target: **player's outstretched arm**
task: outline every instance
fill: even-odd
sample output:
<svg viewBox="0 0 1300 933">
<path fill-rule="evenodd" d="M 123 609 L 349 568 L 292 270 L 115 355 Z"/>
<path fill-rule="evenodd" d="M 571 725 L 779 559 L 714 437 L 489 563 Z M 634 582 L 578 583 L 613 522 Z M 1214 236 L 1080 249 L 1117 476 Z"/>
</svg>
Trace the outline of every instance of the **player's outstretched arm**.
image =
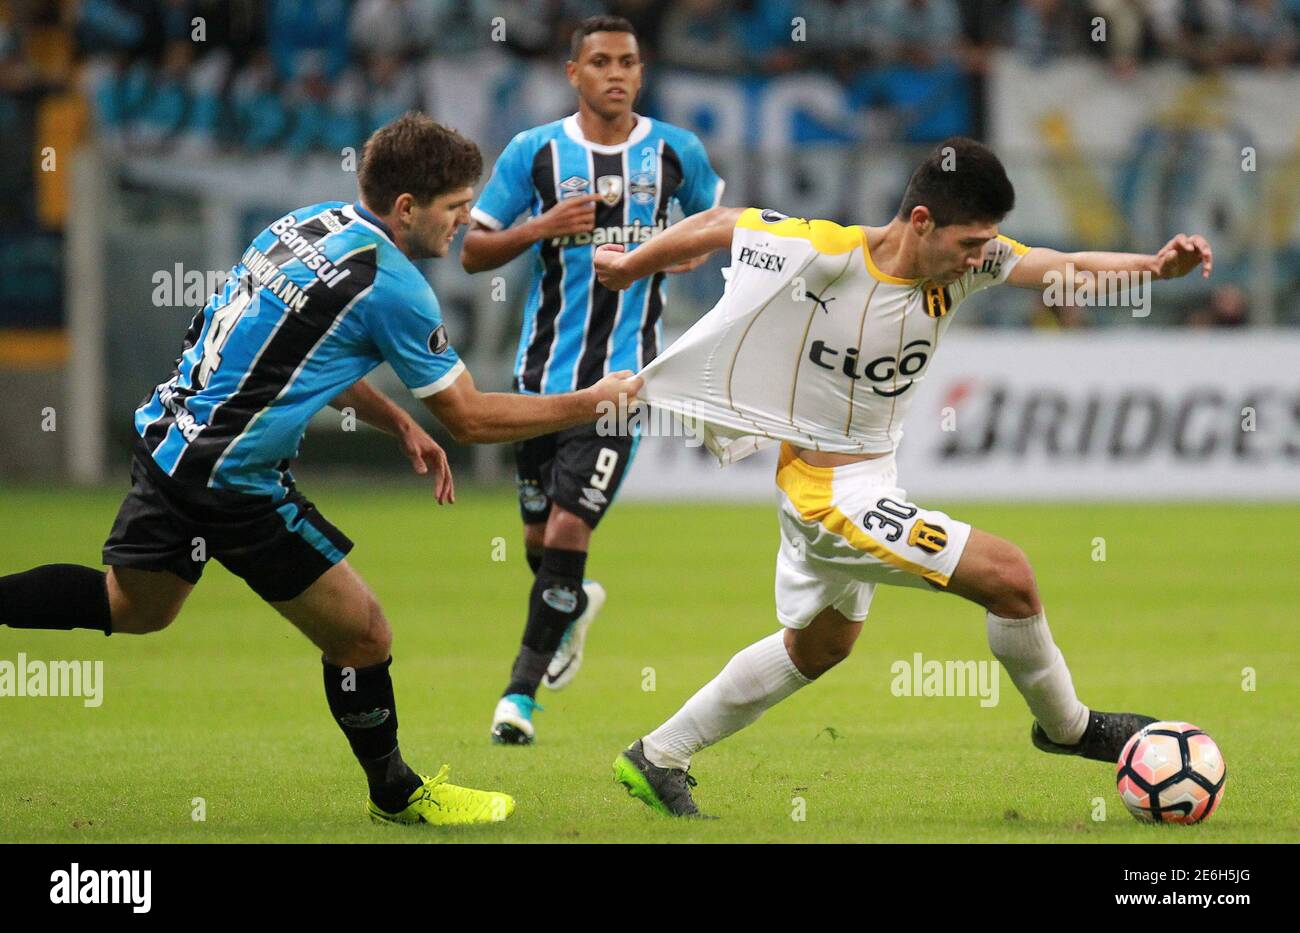
<svg viewBox="0 0 1300 933">
<path fill-rule="evenodd" d="M 478 221 L 468 230 L 463 242 L 461 258 L 463 268 L 470 274 L 503 266 L 540 240 L 593 231 L 595 219 L 594 202 L 600 199 L 600 195 L 589 194 L 562 200 L 547 211 L 522 223 L 500 230 L 493 230 Z"/>
<path fill-rule="evenodd" d="M 351 387 L 338 395 L 329 404 L 336 409 L 352 408 L 361 421 L 397 437 L 415 472 L 419 475 L 433 474 L 436 502 L 443 504 L 454 502 L 454 480 L 445 452 L 411 416 L 387 396 L 372 387 L 364 380 L 360 380 Z"/>
<path fill-rule="evenodd" d="M 1094 274 L 1111 272 L 1148 273 L 1155 279 L 1172 279 L 1184 276 L 1200 266 L 1203 278 L 1208 278 L 1212 270 L 1213 259 L 1211 247 L 1203 236 L 1178 234 L 1155 254 L 1145 254 L 1089 251 L 1069 253 L 1039 247 L 1031 248 L 1011 270 L 1007 282 L 1013 286 L 1045 290 L 1053 281 L 1061 282 L 1064 277 L 1081 273 Z"/>
<path fill-rule="evenodd" d="M 597 248 L 593 261 L 598 281 L 610 290 L 621 290 L 640 278 L 686 265 L 711 253 L 718 248 L 730 248 L 735 225 L 746 208 L 716 207 L 690 216 L 654 236 L 630 252 L 625 252 L 623 245 L 607 244 Z"/>
<path fill-rule="evenodd" d="M 447 388 L 423 399 L 426 406 L 451 432 L 459 443 L 496 443 L 521 440 L 592 422 L 619 406 L 624 410 L 634 402 L 644 381 L 629 371 L 612 372 L 591 387 L 574 392 L 550 395 L 480 392 L 467 369 Z"/>
</svg>

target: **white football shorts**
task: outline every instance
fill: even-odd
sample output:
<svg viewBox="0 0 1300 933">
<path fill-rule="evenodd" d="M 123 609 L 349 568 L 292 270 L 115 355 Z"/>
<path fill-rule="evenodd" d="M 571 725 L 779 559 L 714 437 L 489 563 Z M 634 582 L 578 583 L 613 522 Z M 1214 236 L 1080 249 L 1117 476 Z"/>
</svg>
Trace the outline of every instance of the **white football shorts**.
<svg viewBox="0 0 1300 933">
<path fill-rule="evenodd" d="M 812 466 L 798 457 L 790 445 L 782 444 L 777 473 L 778 501 L 781 541 L 777 559 L 775 588 L 778 619 L 788 628 L 804 628 L 828 605 L 854 621 L 864 621 L 877 583 L 933 589 L 945 589 L 968 541 L 971 526 L 939 511 L 925 509 L 907 500 L 905 491 L 898 486 L 895 454 L 832 468 Z"/>
</svg>

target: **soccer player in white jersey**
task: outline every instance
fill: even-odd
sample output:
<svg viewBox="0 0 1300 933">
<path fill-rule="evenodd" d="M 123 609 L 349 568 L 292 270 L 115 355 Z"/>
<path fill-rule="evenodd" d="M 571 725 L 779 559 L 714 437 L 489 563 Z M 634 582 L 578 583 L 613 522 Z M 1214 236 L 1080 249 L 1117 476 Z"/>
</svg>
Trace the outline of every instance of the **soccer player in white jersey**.
<svg viewBox="0 0 1300 933">
<path fill-rule="evenodd" d="M 767 444 L 781 443 L 777 477 L 781 539 L 776 568 L 776 612 L 783 629 L 742 650 L 671 718 L 625 750 L 615 762 L 615 778 L 649 806 L 670 815 L 697 815 L 687 771 L 695 753 L 737 731 L 847 657 L 862 628 L 877 583 L 953 592 L 985 608 L 989 645 L 1034 715 L 1031 742 L 1044 751 L 1114 762 L 1127 738 L 1154 719 L 1142 715 L 1093 711 L 1077 698 L 1069 669 L 1050 632 L 1030 563 L 1017 545 L 909 500 L 896 475 L 895 454 L 903 420 L 957 306 L 973 292 L 1001 283 L 1043 290 L 1055 275 L 1124 272 L 1164 279 L 1212 269 L 1211 249 L 1202 236 L 1177 235 L 1154 254 L 1058 251 L 1024 245 L 999 234 L 999 223 L 1014 205 L 1014 190 L 997 156 L 982 144 L 957 137 L 940 144 L 912 176 L 897 216 L 881 227 L 844 226 L 753 209 L 717 208 L 686 219 L 631 252 L 603 246 L 594 260 L 601 283 L 613 289 L 725 246 L 732 250 L 724 295 L 713 309 L 645 370 L 642 401 L 699 419 L 708 445 L 725 464 Z"/>
</svg>

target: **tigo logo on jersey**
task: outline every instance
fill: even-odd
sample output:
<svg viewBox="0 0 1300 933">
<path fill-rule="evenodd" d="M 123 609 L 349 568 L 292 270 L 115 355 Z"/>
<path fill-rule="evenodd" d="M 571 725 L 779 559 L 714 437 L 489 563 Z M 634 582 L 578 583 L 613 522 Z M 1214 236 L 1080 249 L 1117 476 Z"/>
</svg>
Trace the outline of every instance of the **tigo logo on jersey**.
<svg viewBox="0 0 1300 933">
<path fill-rule="evenodd" d="M 897 376 L 914 377 L 924 368 L 928 359 L 927 349 L 931 346 L 929 340 L 919 339 L 910 342 L 903 347 L 905 353 L 899 358 L 883 356 L 862 365 L 859 356 L 859 347 L 851 347 L 841 351 L 830 347 L 822 340 L 812 341 L 807 359 L 820 368 L 833 371 L 835 367 L 833 361 L 842 354 L 840 369 L 844 375 L 854 380 L 864 377 L 874 383 L 894 382 L 895 386 L 889 390 L 882 390 L 873 384 L 872 391 L 881 396 L 890 397 L 901 395 L 915 383 L 909 381 L 901 386 L 897 386 Z"/>
<path fill-rule="evenodd" d="M 604 203 L 611 207 L 617 205 L 622 198 L 623 192 L 623 179 L 621 175 L 604 175 L 597 178 L 596 190 Z"/>
</svg>

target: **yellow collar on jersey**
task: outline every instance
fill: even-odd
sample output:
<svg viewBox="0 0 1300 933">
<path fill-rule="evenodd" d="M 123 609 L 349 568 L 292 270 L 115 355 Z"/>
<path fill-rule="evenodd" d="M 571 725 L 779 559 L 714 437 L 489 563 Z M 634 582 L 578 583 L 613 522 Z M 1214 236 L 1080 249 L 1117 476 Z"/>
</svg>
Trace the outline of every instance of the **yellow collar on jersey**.
<svg viewBox="0 0 1300 933">
<path fill-rule="evenodd" d="M 883 283 L 908 286 L 914 286 L 922 282 L 923 278 L 905 278 L 896 276 L 883 272 L 875 263 L 870 252 L 867 240 L 867 231 L 865 227 L 859 226 L 862 247 L 867 268 L 871 275 Z"/>
</svg>

